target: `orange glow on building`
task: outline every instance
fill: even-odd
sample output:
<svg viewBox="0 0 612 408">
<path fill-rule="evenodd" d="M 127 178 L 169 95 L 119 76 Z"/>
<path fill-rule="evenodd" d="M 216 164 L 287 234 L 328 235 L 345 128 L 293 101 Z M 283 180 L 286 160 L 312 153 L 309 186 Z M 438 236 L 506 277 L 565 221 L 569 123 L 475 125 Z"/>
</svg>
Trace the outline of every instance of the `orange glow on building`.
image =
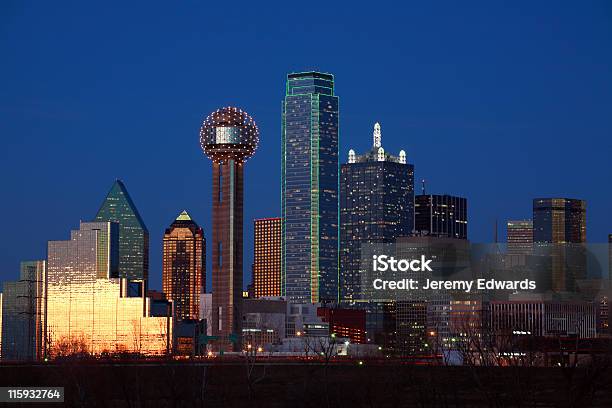
<svg viewBox="0 0 612 408">
<path fill-rule="evenodd" d="M 254 220 L 254 257 L 253 272 L 254 294 L 255 298 L 267 296 L 281 296 L 281 218 L 266 218 Z"/>
</svg>

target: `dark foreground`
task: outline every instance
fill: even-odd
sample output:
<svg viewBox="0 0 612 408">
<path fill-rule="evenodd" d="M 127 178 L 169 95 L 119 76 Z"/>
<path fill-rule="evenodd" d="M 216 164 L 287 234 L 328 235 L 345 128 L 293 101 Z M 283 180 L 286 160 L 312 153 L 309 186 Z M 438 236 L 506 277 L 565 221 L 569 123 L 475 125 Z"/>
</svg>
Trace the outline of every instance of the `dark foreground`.
<svg viewBox="0 0 612 408">
<path fill-rule="evenodd" d="M 200 365 L 185 363 L 102 364 L 74 361 L 51 365 L 0 366 L 0 386 L 65 386 L 66 401 L 63 406 L 80 407 L 354 407 L 597 407 L 612 407 L 612 370 L 609 366 L 568 369 L 558 368 L 486 368 L 392 365 L 308 365 L 304 364 L 262 365 L 253 366 L 249 377 L 247 364 L 219 365 Z M 29 404 L 38 407 L 45 404 Z"/>
</svg>

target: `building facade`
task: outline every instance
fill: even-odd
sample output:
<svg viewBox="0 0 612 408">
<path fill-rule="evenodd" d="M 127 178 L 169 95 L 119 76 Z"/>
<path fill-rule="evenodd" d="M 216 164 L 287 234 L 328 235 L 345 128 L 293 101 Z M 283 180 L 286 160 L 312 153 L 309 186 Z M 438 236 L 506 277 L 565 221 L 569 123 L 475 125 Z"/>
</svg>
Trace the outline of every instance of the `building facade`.
<svg viewBox="0 0 612 408">
<path fill-rule="evenodd" d="M 211 323 L 213 335 L 219 340 L 214 347 L 220 350 L 241 350 L 241 318 L 243 275 L 243 216 L 244 194 L 244 167 L 246 160 L 254 154 L 259 140 L 259 132 L 254 120 L 243 110 L 233 107 L 226 107 L 213 112 L 205 119 L 200 132 L 200 141 L 203 151 L 212 161 L 212 319 Z"/>
<path fill-rule="evenodd" d="M 572 243 L 577 244 L 586 242 L 586 202 L 583 200 L 563 198 L 537 198 L 533 200 L 533 241 L 537 243 L 548 243 L 557 244 Z"/>
<path fill-rule="evenodd" d="M 148 278 L 149 260 L 149 233 L 135 205 L 122 181 L 116 180 L 102 204 L 94 220 L 99 222 L 110 221 L 118 223 L 119 227 L 119 255 L 117 275 L 115 277 L 144 282 L 145 287 Z"/>
<path fill-rule="evenodd" d="M 281 296 L 281 251 L 282 233 L 281 235 L 282 222 L 282 218 L 266 218 L 254 220 L 254 250 L 253 273 L 253 289 L 255 298 L 267 296 Z"/>
<path fill-rule="evenodd" d="M 507 223 L 507 253 L 514 255 L 530 255 L 533 251 L 533 220 L 509 220 Z"/>
<path fill-rule="evenodd" d="M 587 274 L 586 235 L 586 202 L 583 200 L 563 198 L 535 198 L 533 202 L 533 231 L 534 250 L 536 254 L 548 257 L 551 261 L 551 275 L 552 289 L 557 292 L 574 291 L 578 280 L 585 279 Z"/>
<path fill-rule="evenodd" d="M 167 298 L 172 301 L 174 310 L 174 317 L 178 320 L 192 319 L 197 320 L 201 318 L 199 314 L 200 308 L 200 295 L 205 291 L 206 283 L 206 263 L 205 259 L 206 249 L 203 229 L 195 223 L 186 211 L 183 211 L 165 231 L 163 242 L 162 281 L 162 289 Z"/>
<path fill-rule="evenodd" d="M 381 127 L 377 122 L 374 126 L 372 149 L 362 155 L 356 155 L 353 149 L 349 150 L 348 163 L 341 165 L 340 188 L 340 288 L 342 301 L 351 302 L 360 298 L 361 248 L 363 244 L 374 242 L 390 242 L 400 236 L 410 236 L 414 226 L 414 166 L 407 163 L 405 153 L 402 149 L 397 157 L 385 152 L 381 144 Z"/>
<path fill-rule="evenodd" d="M 596 338 L 596 307 L 595 303 L 579 302 L 551 301 L 491 301 L 490 306 L 490 326 L 492 334 L 505 336 L 519 332 L 535 336 L 557 337 L 574 336 L 582 338 Z"/>
<path fill-rule="evenodd" d="M 281 205 L 282 229 L 282 262 L 283 294 L 291 302 L 302 302 L 337 301 L 339 293 L 338 288 L 338 217 L 338 145 L 339 141 L 338 124 L 338 98 L 334 93 L 334 77 L 329 74 L 314 72 L 290 73 L 287 78 L 286 95 L 282 105 Z"/>
<path fill-rule="evenodd" d="M 46 288 L 46 261 L 30 261 L 21 263 L 20 280 L 15 282 L 5 282 L 3 286 L 1 328 L 2 338 L 1 347 L 2 359 L 10 361 L 32 361 L 41 360 L 44 352 L 43 342 L 45 338 Z"/>
<path fill-rule="evenodd" d="M 467 199 L 465 198 L 447 195 L 422 194 L 415 196 L 415 230 L 417 234 L 438 237 L 446 237 L 462 239 L 468 239 Z"/>
<path fill-rule="evenodd" d="M 168 316 L 151 317 L 151 301 L 140 293 L 130 290 L 130 281 L 125 278 L 115 278 L 119 262 L 119 225 L 113 222 L 81 222 L 79 230 L 73 230 L 69 241 L 49 241 L 47 265 L 47 296 L 45 354 L 53 357 L 84 353 L 93 354 L 130 352 L 151 355 L 159 355 L 167 353 L 171 346 L 172 318 Z"/>
</svg>

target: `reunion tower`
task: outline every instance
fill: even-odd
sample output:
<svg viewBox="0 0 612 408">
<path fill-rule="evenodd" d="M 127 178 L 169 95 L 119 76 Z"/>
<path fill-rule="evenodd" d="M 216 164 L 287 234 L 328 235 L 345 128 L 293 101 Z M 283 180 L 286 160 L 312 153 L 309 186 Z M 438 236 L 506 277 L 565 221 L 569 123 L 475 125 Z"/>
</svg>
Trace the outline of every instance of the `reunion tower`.
<svg viewBox="0 0 612 408">
<path fill-rule="evenodd" d="M 212 336 L 218 336 L 218 350 L 230 350 L 232 341 L 234 351 L 239 351 L 242 332 L 241 322 L 243 273 L 243 196 L 244 164 L 255 152 L 259 139 L 259 131 L 253 118 L 244 111 L 235 107 L 225 107 L 212 112 L 203 122 L 200 132 L 200 144 L 206 156 L 212 160 L 213 169 L 212 176 L 213 195 L 212 216 L 212 317 Z"/>
</svg>

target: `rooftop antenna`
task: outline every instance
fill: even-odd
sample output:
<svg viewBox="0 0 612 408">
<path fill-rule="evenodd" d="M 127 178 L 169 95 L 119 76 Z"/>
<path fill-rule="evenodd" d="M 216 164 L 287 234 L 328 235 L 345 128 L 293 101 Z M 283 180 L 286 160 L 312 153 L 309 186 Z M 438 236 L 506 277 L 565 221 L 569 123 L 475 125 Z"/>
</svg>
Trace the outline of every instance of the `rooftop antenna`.
<svg viewBox="0 0 612 408">
<path fill-rule="evenodd" d="M 425 179 L 422 179 L 422 195 L 425 195 L 425 190 L 426 192 L 425 185 Z"/>
<path fill-rule="evenodd" d="M 494 243 L 497 244 L 498 242 L 498 222 L 497 218 L 495 218 L 494 225 Z"/>
</svg>

